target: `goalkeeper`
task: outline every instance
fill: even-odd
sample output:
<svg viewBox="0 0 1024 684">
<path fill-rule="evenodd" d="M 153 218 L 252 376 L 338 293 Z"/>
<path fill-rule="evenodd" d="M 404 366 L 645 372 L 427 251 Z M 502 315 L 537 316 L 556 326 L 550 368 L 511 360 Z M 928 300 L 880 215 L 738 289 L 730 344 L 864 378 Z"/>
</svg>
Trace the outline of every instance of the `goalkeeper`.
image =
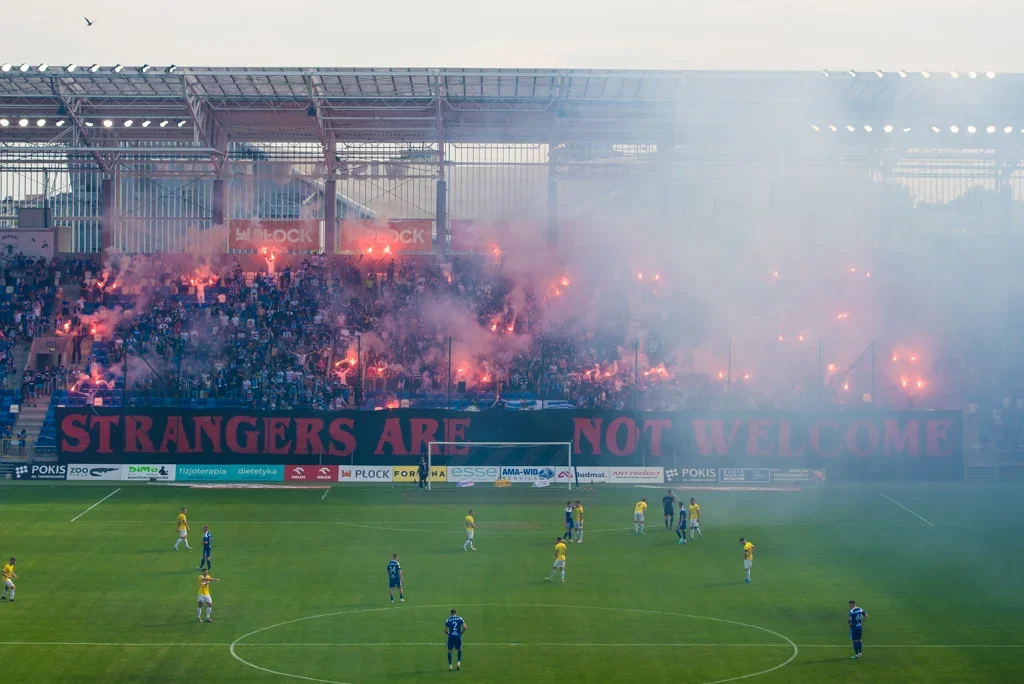
<svg viewBox="0 0 1024 684">
<path fill-rule="evenodd" d="M 424 457 L 421 457 L 421 460 L 418 466 L 418 476 L 419 488 L 422 489 L 426 488 L 429 469 Z"/>
</svg>

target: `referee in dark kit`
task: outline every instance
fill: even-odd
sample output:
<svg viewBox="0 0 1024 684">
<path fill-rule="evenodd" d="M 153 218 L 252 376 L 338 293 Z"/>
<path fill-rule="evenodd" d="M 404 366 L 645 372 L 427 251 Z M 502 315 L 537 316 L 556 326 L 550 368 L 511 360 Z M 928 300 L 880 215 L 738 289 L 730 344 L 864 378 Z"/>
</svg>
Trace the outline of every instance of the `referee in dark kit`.
<svg viewBox="0 0 1024 684">
<path fill-rule="evenodd" d="M 421 460 L 418 466 L 418 472 L 419 488 L 422 489 L 426 488 L 429 471 L 425 458 L 421 457 Z"/>
</svg>

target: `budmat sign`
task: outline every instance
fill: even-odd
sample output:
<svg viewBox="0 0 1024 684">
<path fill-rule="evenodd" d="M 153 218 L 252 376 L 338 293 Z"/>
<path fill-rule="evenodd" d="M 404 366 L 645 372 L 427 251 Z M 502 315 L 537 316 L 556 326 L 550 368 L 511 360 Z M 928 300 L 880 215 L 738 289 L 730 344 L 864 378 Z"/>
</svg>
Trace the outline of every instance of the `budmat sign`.
<svg viewBox="0 0 1024 684">
<path fill-rule="evenodd" d="M 958 412 L 722 412 L 637 413 L 565 410 L 555 411 L 469 413 L 450 411 L 406 409 L 375 412 L 234 412 L 227 410 L 122 409 L 69 407 L 56 409 L 58 450 L 63 463 L 98 463 L 121 460 L 128 463 L 259 464 L 319 462 L 353 466 L 414 465 L 427 453 L 429 442 L 454 442 L 431 454 L 434 465 L 509 467 L 500 450 L 481 451 L 459 444 L 473 442 L 572 442 L 572 465 L 582 468 L 666 467 L 687 471 L 731 469 L 828 470 L 833 479 L 962 479 L 962 415 Z M 549 467 L 564 467 L 563 454 L 552 450 Z M 522 481 L 541 479 L 538 473 L 519 472 L 513 480 Z"/>
</svg>

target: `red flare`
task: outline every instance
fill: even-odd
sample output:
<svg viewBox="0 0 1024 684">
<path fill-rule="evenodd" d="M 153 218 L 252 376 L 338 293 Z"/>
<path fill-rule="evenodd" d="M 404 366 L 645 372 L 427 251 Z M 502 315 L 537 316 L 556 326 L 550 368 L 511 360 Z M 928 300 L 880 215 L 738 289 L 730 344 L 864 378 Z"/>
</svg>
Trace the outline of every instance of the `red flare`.
<svg viewBox="0 0 1024 684">
<path fill-rule="evenodd" d="M 827 365 L 827 371 L 830 372 L 835 372 L 837 368 L 835 364 L 831 363 Z"/>
<path fill-rule="evenodd" d="M 374 249 L 371 245 L 367 250 L 367 253 L 372 254 Z"/>
<path fill-rule="evenodd" d="M 570 283 L 570 280 L 566 277 L 562 277 L 561 282 L 562 287 L 569 287 Z"/>
<path fill-rule="evenodd" d="M 843 386 L 844 391 L 849 390 L 849 383 L 845 382 L 844 381 Z"/>
<path fill-rule="evenodd" d="M 657 281 L 661 280 L 660 279 L 660 274 L 656 273 L 654 276 L 654 280 Z"/>
<path fill-rule="evenodd" d="M 637 277 L 638 280 L 643 280 L 643 276 L 642 272 L 638 272 Z"/>
<path fill-rule="evenodd" d="M 390 245 L 386 245 L 388 246 L 385 246 L 384 251 L 385 254 L 389 254 L 391 253 L 391 249 Z"/>
<path fill-rule="evenodd" d="M 724 372 L 718 372 L 717 376 L 719 380 L 720 379 L 724 379 Z"/>
</svg>

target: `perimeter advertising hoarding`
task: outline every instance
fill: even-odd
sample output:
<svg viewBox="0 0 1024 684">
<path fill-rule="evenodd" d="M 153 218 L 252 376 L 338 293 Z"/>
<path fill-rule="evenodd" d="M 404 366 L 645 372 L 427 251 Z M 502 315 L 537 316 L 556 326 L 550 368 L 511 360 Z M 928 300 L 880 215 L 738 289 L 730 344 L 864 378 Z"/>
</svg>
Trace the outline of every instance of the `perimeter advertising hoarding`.
<svg viewBox="0 0 1024 684">
<path fill-rule="evenodd" d="M 97 408 L 57 408 L 58 448 L 62 461 L 70 463 L 167 463 L 218 464 L 305 463 L 321 461 L 326 465 L 414 465 L 426 453 L 429 442 L 572 442 L 572 465 L 584 467 L 750 468 L 828 470 L 833 479 L 962 479 L 962 415 L 958 412 L 851 412 L 805 413 L 771 412 L 698 413 L 558 411 L 473 413 L 408 409 L 371 412 L 246 412 L 162 409 L 117 409 Z M 436 465 L 488 465 L 513 467 L 519 464 L 496 462 L 463 446 L 449 446 L 432 456 Z"/>
</svg>

